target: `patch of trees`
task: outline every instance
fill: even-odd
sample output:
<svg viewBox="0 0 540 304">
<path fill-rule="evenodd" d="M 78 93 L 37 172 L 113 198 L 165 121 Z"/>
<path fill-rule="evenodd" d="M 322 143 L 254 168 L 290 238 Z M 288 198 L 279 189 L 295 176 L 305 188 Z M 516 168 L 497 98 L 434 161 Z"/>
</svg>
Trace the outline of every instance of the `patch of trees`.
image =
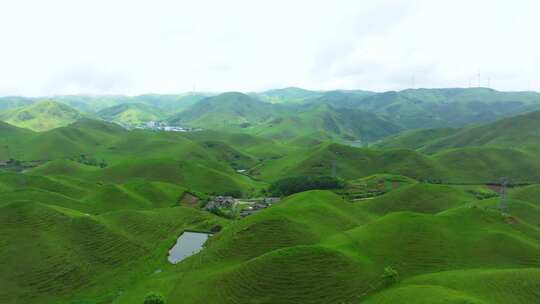
<svg viewBox="0 0 540 304">
<path fill-rule="evenodd" d="M 227 190 L 225 191 L 215 192 L 215 191 L 210 193 L 210 195 L 215 196 L 229 196 L 235 198 L 239 198 L 243 196 L 243 195 L 242 191 L 238 190 Z"/>
<path fill-rule="evenodd" d="M 81 155 L 73 159 L 71 159 L 85 165 L 94 166 L 98 167 L 103 168 L 107 167 L 108 165 L 104 159 L 98 161 L 96 158 L 87 156 L 83 154 L 81 154 Z"/>
<path fill-rule="evenodd" d="M 342 189 L 345 187 L 345 183 L 341 180 L 335 177 L 329 176 L 299 176 L 297 177 L 292 177 L 281 179 L 271 184 L 267 191 L 273 196 L 287 196 L 292 194 L 310 190 L 314 190 L 319 189 L 319 190 L 330 189 Z"/>
<path fill-rule="evenodd" d="M 8 165 L 13 166 L 17 166 L 17 167 L 22 165 L 22 162 L 19 160 L 15 160 L 17 159 L 10 158 L 7 162 Z"/>
<path fill-rule="evenodd" d="M 144 304 L 165 304 L 165 300 L 163 296 L 157 293 L 153 292 L 152 292 L 148 294 L 147 294 L 144 300 Z"/>
</svg>

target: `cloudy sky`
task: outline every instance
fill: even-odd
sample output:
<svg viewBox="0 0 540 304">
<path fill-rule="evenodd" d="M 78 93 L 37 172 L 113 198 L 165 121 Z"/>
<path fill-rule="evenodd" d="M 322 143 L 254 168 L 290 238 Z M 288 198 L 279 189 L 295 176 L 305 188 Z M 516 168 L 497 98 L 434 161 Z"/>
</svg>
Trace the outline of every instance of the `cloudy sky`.
<svg viewBox="0 0 540 304">
<path fill-rule="evenodd" d="M 480 84 L 502 90 L 540 90 L 540 40 L 538 36 L 540 3 L 536 0 L 316 0 L 175 0 L 46 0 L 0 0 L 0 95 L 104 94 L 111 93 L 136 94 L 152 92 L 161 93 L 176 93 L 188 91 L 252 91 L 291 86 L 298 86 L 313 89 L 364 89 L 380 91 L 419 87 L 460 87 L 477 86 L 480 72 Z"/>
</svg>

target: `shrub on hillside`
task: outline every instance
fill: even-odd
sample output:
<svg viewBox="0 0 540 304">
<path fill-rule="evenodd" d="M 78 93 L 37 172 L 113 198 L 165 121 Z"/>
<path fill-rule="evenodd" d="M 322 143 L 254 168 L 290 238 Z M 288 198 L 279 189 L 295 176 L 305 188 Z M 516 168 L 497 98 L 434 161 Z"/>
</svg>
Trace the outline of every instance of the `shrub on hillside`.
<svg viewBox="0 0 540 304">
<path fill-rule="evenodd" d="M 342 189 L 345 185 L 343 181 L 337 178 L 329 176 L 299 176 L 295 177 L 285 178 L 272 183 L 268 190 L 269 193 L 274 196 L 285 196 L 300 192 L 311 190 L 320 189 Z"/>
<path fill-rule="evenodd" d="M 390 266 L 388 266 L 384 268 L 383 276 L 382 274 L 381 278 L 383 279 L 383 284 L 388 285 L 390 285 L 398 282 L 399 280 L 399 275 L 397 271 L 392 267 Z"/>
<path fill-rule="evenodd" d="M 165 304 L 165 301 L 163 296 L 157 293 L 153 292 L 152 292 L 148 294 L 147 294 L 144 301 L 144 304 Z"/>
</svg>

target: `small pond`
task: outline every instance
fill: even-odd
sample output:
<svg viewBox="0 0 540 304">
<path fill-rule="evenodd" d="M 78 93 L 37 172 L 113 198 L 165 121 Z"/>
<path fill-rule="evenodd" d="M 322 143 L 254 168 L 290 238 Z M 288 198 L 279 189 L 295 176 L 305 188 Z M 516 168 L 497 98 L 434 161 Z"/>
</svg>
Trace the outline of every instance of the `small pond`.
<svg viewBox="0 0 540 304">
<path fill-rule="evenodd" d="M 173 248 L 169 252 L 168 261 L 173 264 L 175 264 L 183 260 L 188 257 L 197 253 L 202 249 L 204 244 L 210 235 L 211 234 L 206 233 L 192 232 L 184 232 L 178 239 L 176 243 Z"/>
</svg>

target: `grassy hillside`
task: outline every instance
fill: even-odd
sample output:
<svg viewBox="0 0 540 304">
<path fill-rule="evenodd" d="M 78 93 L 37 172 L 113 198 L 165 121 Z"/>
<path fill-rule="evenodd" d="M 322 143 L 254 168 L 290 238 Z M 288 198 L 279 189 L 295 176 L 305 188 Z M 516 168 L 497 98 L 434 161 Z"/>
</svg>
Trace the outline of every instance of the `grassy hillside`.
<svg viewBox="0 0 540 304">
<path fill-rule="evenodd" d="M 129 211 L 111 213 L 101 216 L 90 216 L 73 210 L 27 201 L 15 201 L 0 206 L 1 234 L 0 266 L 4 269 L 0 275 L 0 281 L 3 287 L 0 292 L 0 302 L 5 303 L 58 303 L 74 297 L 80 299 L 79 293 L 91 291 L 96 294 L 95 302 L 110 302 L 117 294 L 118 287 L 138 278 L 143 278 L 164 263 L 155 259 L 154 255 L 161 256 L 167 249 L 167 244 L 185 228 L 208 227 L 212 222 L 212 216 L 193 210 L 180 207 L 141 212 Z"/>
<path fill-rule="evenodd" d="M 204 251 L 180 264 L 172 270 L 135 286 L 118 299 L 118 303 L 132 303 L 151 290 L 162 292 L 170 302 L 199 303 L 207 301 L 225 303 L 396 303 L 432 303 L 433 298 L 441 299 L 440 303 L 461 303 L 465 300 L 476 301 L 470 303 L 534 303 L 540 296 L 535 290 L 540 262 L 539 229 L 528 227 L 528 222 L 511 213 L 512 220 L 489 208 L 479 207 L 482 202 L 457 190 L 450 189 L 436 203 L 427 197 L 417 201 L 416 210 L 430 213 L 397 212 L 401 200 L 410 196 L 410 189 L 397 194 L 386 201 L 388 213 L 375 215 L 364 209 L 363 202 L 352 204 L 329 192 L 314 191 L 298 194 L 267 210 L 230 225 L 223 231 L 211 239 Z M 397 281 L 384 279 L 384 267 L 392 266 L 399 275 Z M 410 188 L 418 194 L 436 192 L 428 188 Z M 466 205 L 454 204 L 455 199 L 465 200 Z M 520 284 L 516 282 L 532 279 L 531 284 Z"/>
<path fill-rule="evenodd" d="M 403 148 L 417 150 L 429 145 L 433 142 L 459 132 L 459 129 L 445 128 L 438 128 L 434 129 L 422 129 L 414 130 L 403 132 L 397 135 L 388 137 L 377 143 L 375 145 L 376 148 Z"/>
<path fill-rule="evenodd" d="M 232 191 L 246 193 L 253 193 L 263 185 L 235 172 L 241 169 L 248 169 L 256 165 L 261 157 L 273 157 L 262 148 L 269 145 L 264 141 L 260 142 L 260 147 L 254 145 L 244 151 L 239 150 L 222 141 L 193 138 L 180 133 L 164 132 L 129 131 L 107 122 L 84 119 L 69 126 L 39 133 L 29 133 L 8 141 L 8 148 L 1 149 L 4 159 L 8 159 L 8 151 L 13 158 L 26 161 L 35 160 L 51 161 L 33 170 L 31 174 L 60 175 L 95 181 L 102 181 L 116 183 L 123 183 L 131 181 L 160 181 L 167 182 L 207 193 Z M 83 165 L 75 162 L 93 162 L 104 163 L 106 168 Z M 231 144 L 235 136 L 231 136 Z"/>
<path fill-rule="evenodd" d="M 165 115 L 162 111 L 155 107 L 143 104 L 135 103 L 129 104 L 122 104 L 101 110 L 95 114 L 96 116 L 102 119 L 118 123 L 122 125 L 132 126 L 141 124 L 150 121 L 158 121 L 164 119 Z"/>
<path fill-rule="evenodd" d="M 7 160 L 11 159 L 14 155 L 10 149 L 11 143 L 15 142 L 28 135 L 32 132 L 26 129 L 16 127 L 4 122 L 0 121 L 0 159 Z"/>
<path fill-rule="evenodd" d="M 463 129 L 454 134 L 443 137 L 426 146 L 423 150 L 429 153 L 451 148 L 456 148 L 476 146 L 487 146 L 528 149 L 532 148 L 536 149 L 539 143 L 538 138 L 540 135 L 540 112 L 537 111 L 526 114 L 508 118 L 487 124 Z"/>
<path fill-rule="evenodd" d="M 485 125 L 458 130 L 424 130 L 402 134 L 381 144 L 385 149 L 360 148 L 324 140 L 358 139 L 373 141 L 402 129 L 372 113 L 305 101 L 295 106 L 269 104 L 237 92 L 204 99 L 179 116 L 196 124 L 209 122 L 216 130 L 181 133 L 129 130 L 105 121 L 81 119 L 69 125 L 38 133 L 0 123 L 1 160 L 11 157 L 24 161 L 42 160 L 41 165 L 18 172 L 0 171 L 0 286 L 0 303 L 141 303 L 148 292 L 159 292 L 171 303 L 506 303 L 539 303 L 538 282 L 540 265 L 540 188 L 536 184 L 509 189 L 507 213 L 500 213 L 498 194 L 483 184 L 504 176 L 519 182 L 540 182 L 540 160 L 537 145 L 537 112 Z M 225 220 L 194 206 L 185 209 L 178 204 L 187 192 L 200 196 L 232 194 L 246 198 L 263 196 L 265 187 L 279 178 L 306 175 L 334 175 L 347 186 L 334 192 L 315 190 L 296 194 L 242 219 Z M 168 263 L 167 252 L 185 230 L 220 231 L 209 238 L 202 251 L 175 265 Z M 433 102 L 441 102 L 452 96 L 448 91 Z M 425 153 L 430 146 L 446 143 L 442 148 Z M 283 121 L 273 116 L 283 114 Z"/>
<path fill-rule="evenodd" d="M 310 99 L 315 98 L 321 96 L 323 92 L 307 90 L 305 89 L 294 87 L 288 87 L 288 88 L 269 90 L 264 92 L 251 94 L 264 101 L 272 103 L 302 103 Z"/>
<path fill-rule="evenodd" d="M 324 143 L 307 150 L 294 152 L 277 159 L 266 160 L 258 166 L 253 168 L 249 173 L 254 177 L 265 180 L 274 180 L 284 176 L 317 175 L 327 175 L 332 174 L 334 165 L 337 176 L 346 179 L 355 179 L 381 173 L 401 175 L 420 180 L 442 181 L 448 183 L 487 183 L 495 181 L 502 177 L 507 177 L 516 182 L 540 182 L 540 160 L 536 153 L 503 148 L 477 147 L 448 150 L 432 155 L 427 155 L 417 151 L 405 149 L 377 150 L 364 148 L 359 148 L 329 143 Z"/>
<path fill-rule="evenodd" d="M 207 97 L 213 94 L 191 92 L 193 93 L 187 93 L 175 95 L 151 94 L 147 94 L 135 96 L 115 95 L 62 95 L 51 97 L 56 101 L 70 106 L 82 112 L 94 114 L 104 109 L 124 104 L 144 104 L 164 111 L 168 111 L 174 113 L 178 112 Z M 46 97 L 29 98 L 33 102 L 38 102 L 47 99 Z"/>
<path fill-rule="evenodd" d="M 29 106 L 6 110 L 0 113 L 0 120 L 18 127 L 30 129 L 36 131 L 44 131 L 67 125 L 82 117 L 82 115 L 76 110 L 70 107 L 54 101 L 43 101 Z"/>
<path fill-rule="evenodd" d="M 371 142 L 394 134 L 400 131 L 400 127 L 371 113 L 355 110 L 335 108 L 329 105 L 321 105 L 317 104 L 304 106 L 278 105 L 260 101 L 254 97 L 238 93 L 226 93 L 203 100 L 190 108 L 169 119 L 171 123 L 176 124 L 194 126 L 205 129 L 222 130 L 232 130 L 288 142 L 294 142 L 301 139 L 322 140 L 332 139 L 365 142 Z M 311 94 L 297 93 L 290 95 L 305 98 L 310 98 Z M 287 89 L 283 96 L 289 96 Z"/>
<path fill-rule="evenodd" d="M 229 92 L 214 97 L 210 97 L 201 101 L 170 119 L 168 119 L 170 123 L 200 127 L 204 129 L 220 129 L 241 128 L 267 121 L 275 117 L 279 109 L 275 106 L 244 94 L 235 92 Z"/>
<path fill-rule="evenodd" d="M 540 106 L 540 94 L 533 92 L 501 92 L 485 88 L 473 88 L 467 89 L 456 88 L 452 89 L 412 89 L 396 92 L 386 92 L 364 97 L 356 97 L 350 94 L 336 95 L 328 99 L 332 105 L 363 110 L 383 116 L 408 129 L 422 128 L 461 127 L 469 124 L 489 122 L 500 118 L 514 115 L 525 112 L 532 111 Z M 317 102 L 326 102 L 323 97 Z"/>
<path fill-rule="evenodd" d="M 345 140 L 356 141 L 364 143 L 369 143 L 399 132 L 401 128 L 394 124 L 378 117 L 370 113 L 354 110 L 337 109 L 327 105 L 319 105 L 310 108 L 294 116 L 286 117 L 280 117 L 254 128 L 247 130 L 250 134 L 259 136 L 272 138 L 278 140 L 291 142 L 301 138 L 311 138 L 321 140 Z"/>
</svg>

